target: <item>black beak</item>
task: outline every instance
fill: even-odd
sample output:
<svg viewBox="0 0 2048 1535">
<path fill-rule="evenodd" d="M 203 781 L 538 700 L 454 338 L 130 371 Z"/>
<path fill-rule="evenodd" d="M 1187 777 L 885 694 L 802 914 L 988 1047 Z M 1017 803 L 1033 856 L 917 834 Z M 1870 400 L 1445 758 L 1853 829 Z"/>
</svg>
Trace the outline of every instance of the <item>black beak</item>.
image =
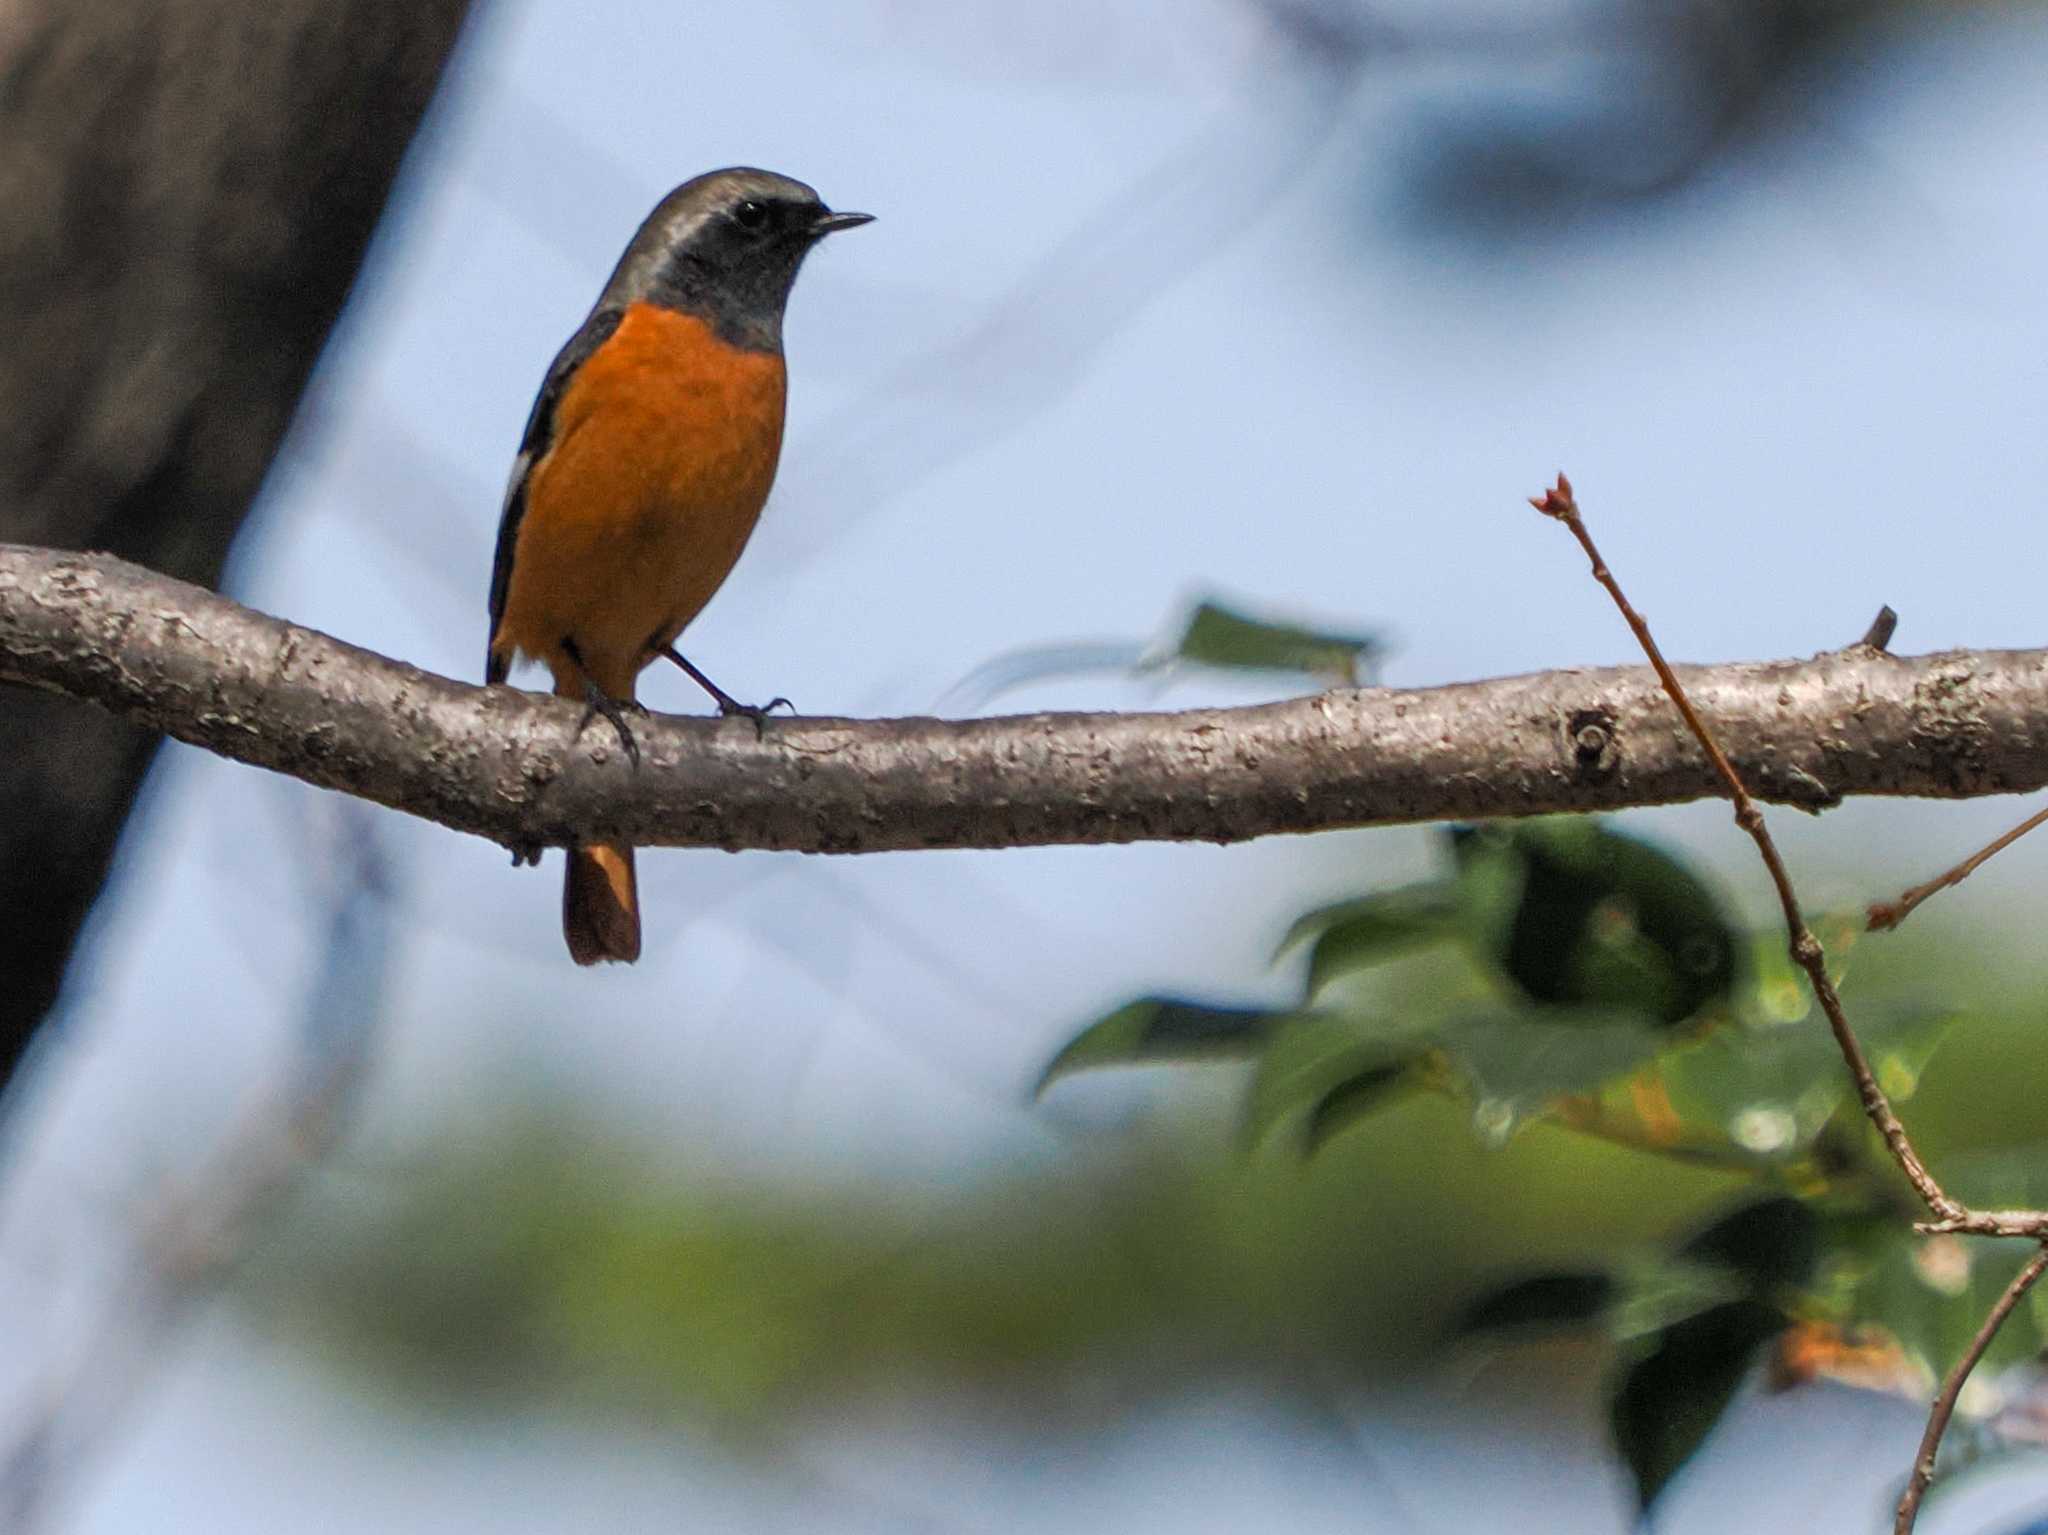
<svg viewBox="0 0 2048 1535">
<path fill-rule="evenodd" d="M 841 212 L 825 211 L 812 221 L 810 232 L 813 237 L 820 237 L 866 224 L 873 221 L 875 215 L 859 212 Z"/>
</svg>

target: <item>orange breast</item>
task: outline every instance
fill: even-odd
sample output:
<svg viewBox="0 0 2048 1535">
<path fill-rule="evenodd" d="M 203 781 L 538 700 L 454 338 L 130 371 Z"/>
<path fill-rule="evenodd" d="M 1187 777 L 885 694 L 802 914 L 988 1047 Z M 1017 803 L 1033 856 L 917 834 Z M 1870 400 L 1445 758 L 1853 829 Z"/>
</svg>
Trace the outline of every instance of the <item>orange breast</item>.
<svg viewBox="0 0 2048 1535">
<path fill-rule="evenodd" d="M 777 470 L 784 420 L 787 378 L 781 356 L 727 346 L 702 319 L 638 303 L 628 310 L 614 335 L 579 369 L 555 408 L 549 448 L 530 473 L 503 616 L 494 643 L 549 663 L 561 690 L 581 692 L 561 642 L 571 638 L 594 681 L 612 697 L 631 698 L 636 674 L 696 616 L 729 574 L 752 532 Z"/>
</svg>

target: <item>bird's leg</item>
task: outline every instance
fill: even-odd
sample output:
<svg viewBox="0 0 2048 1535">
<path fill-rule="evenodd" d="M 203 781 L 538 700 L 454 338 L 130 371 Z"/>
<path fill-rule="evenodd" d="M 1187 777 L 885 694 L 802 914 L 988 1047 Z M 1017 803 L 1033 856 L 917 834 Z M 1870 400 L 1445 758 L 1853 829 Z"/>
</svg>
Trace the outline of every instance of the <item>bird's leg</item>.
<svg viewBox="0 0 2048 1535">
<path fill-rule="evenodd" d="M 622 748 L 636 770 L 640 765 L 640 752 L 638 744 L 625 718 L 628 711 L 646 716 L 646 708 L 635 701 L 615 699 L 605 693 L 589 675 L 578 648 L 572 639 L 564 638 L 563 650 L 583 675 L 586 710 L 577 728 L 577 736 L 600 714 L 610 723 L 618 735 Z"/>
<path fill-rule="evenodd" d="M 625 717 L 628 708 L 644 714 L 646 709 L 633 702 L 616 700 L 607 695 L 594 683 L 586 679 L 585 692 L 586 710 L 578 726 L 578 736 L 597 716 L 602 715 L 616 731 L 623 749 L 635 770 L 640 766 L 640 749 Z"/>
<path fill-rule="evenodd" d="M 789 708 L 794 714 L 793 704 L 787 697 L 777 696 L 764 705 L 741 704 L 719 687 L 671 644 L 663 649 L 662 653 L 702 687 L 717 703 L 721 717 L 744 716 L 754 723 L 758 736 L 764 734 L 764 720 L 777 707 Z"/>
</svg>

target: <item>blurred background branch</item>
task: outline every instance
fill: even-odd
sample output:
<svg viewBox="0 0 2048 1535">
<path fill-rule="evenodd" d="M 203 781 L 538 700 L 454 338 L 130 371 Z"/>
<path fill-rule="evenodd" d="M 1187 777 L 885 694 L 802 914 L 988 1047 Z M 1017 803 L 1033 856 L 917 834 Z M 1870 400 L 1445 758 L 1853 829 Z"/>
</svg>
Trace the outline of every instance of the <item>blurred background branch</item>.
<svg viewBox="0 0 2048 1535">
<path fill-rule="evenodd" d="M 0 1423 L 0 1527 L 19 1535 L 53 1522 L 73 1482 L 137 1405 L 150 1378 L 167 1357 L 178 1329 L 218 1294 L 266 1225 L 279 1215 L 304 1178 L 341 1140 L 370 1063 L 389 974 L 391 921 L 397 901 L 388 849 L 375 813 L 355 801 L 329 800 L 329 813 L 299 826 L 305 894 L 319 924 L 320 948 L 299 1014 L 295 1047 L 281 1072 L 253 1094 L 203 1168 L 154 1194 L 133 1229 L 118 1233 L 128 1250 L 85 1344 L 53 1367 Z"/>
<path fill-rule="evenodd" d="M 21 0 L 0 20 L 0 306 L 0 539 L 110 551 L 191 582 L 213 585 L 353 281 L 406 151 L 470 7 L 470 0 L 282 0 L 255 6 L 243 0 Z M 157 744 L 149 729 L 44 693 L 0 689 L 0 955 L 0 1079 L 6 1078 L 54 999 L 80 925 L 107 875 L 117 838 Z"/>
</svg>

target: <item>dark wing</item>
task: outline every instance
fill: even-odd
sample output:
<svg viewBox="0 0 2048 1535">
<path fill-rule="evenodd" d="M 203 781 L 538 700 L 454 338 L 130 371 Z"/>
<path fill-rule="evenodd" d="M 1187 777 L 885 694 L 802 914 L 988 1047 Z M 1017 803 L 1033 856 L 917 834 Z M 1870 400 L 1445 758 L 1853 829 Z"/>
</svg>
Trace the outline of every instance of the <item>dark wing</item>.
<svg viewBox="0 0 2048 1535">
<path fill-rule="evenodd" d="M 606 307 L 595 309 L 552 361 L 530 415 L 507 487 L 496 544 L 489 600 L 490 634 L 494 640 L 507 599 L 518 530 L 525 511 L 527 486 L 531 468 L 543 457 L 552 438 L 554 409 L 577 370 L 615 333 L 624 315 L 621 309 Z M 505 680 L 510 658 L 501 658 L 487 648 L 486 681 L 495 684 Z"/>
</svg>

